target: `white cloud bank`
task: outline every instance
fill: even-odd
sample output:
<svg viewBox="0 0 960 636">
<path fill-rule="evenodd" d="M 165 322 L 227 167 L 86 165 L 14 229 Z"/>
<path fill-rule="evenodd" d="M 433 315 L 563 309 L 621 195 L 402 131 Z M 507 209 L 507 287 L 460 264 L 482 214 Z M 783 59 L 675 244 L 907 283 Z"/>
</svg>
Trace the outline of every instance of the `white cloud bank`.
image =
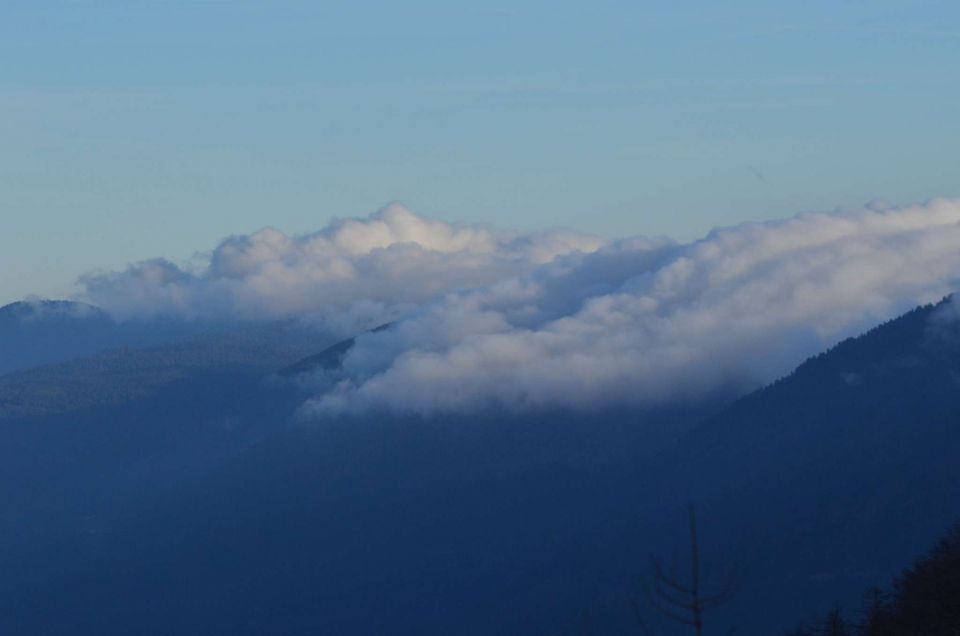
<svg viewBox="0 0 960 636">
<path fill-rule="evenodd" d="M 742 390 L 777 378 L 807 357 L 844 338 L 920 303 L 937 300 L 953 290 L 960 275 L 960 202 L 939 200 L 923 205 L 899 208 L 876 207 L 830 214 L 803 214 L 788 220 L 748 224 L 716 231 L 687 246 L 638 239 L 615 242 L 589 254 L 569 254 L 528 273 L 481 289 L 447 295 L 382 332 L 362 336 L 344 361 L 344 374 L 306 406 L 306 412 L 319 415 L 383 410 L 424 414 L 467 412 L 489 408 L 511 411 L 659 405 L 704 396 L 719 390 Z"/>
<path fill-rule="evenodd" d="M 82 276 L 83 298 L 122 318 L 147 314 L 204 319 L 238 318 L 251 319 L 310 317 L 326 325 L 331 331 L 352 335 L 354 331 L 390 321 L 412 308 L 454 289 L 487 285 L 528 271 L 565 253 L 597 250 L 604 242 L 596 237 L 561 230 L 527 233 L 500 231 L 483 225 L 455 225 L 421 218 L 395 203 L 366 219 L 337 220 L 316 233 L 292 237 L 270 227 L 251 235 L 231 237 L 218 245 L 201 271 L 188 271 L 162 258 L 138 263 L 121 272 L 96 273 Z"/>
<path fill-rule="evenodd" d="M 345 359 L 342 372 L 326 379 L 304 412 L 321 415 L 375 411 L 428 414 L 468 412 L 491 408 L 511 411 L 659 405 L 730 389 L 741 390 L 774 379 L 822 348 L 920 303 L 934 301 L 953 291 L 960 276 L 960 201 L 936 200 L 922 206 L 868 208 L 834 213 L 803 214 L 787 220 L 748 224 L 717 230 L 690 245 L 637 237 L 613 242 L 570 232 L 518 233 L 425 220 L 396 205 L 366 219 L 338 221 L 314 234 L 291 238 L 273 229 L 223 241 L 202 271 L 187 271 L 163 260 L 138 264 L 123 272 L 85 276 L 86 298 L 118 314 L 155 313 L 199 317 L 240 316 L 257 319 L 308 315 L 343 333 L 396 319 L 391 329 L 361 336 Z"/>
</svg>

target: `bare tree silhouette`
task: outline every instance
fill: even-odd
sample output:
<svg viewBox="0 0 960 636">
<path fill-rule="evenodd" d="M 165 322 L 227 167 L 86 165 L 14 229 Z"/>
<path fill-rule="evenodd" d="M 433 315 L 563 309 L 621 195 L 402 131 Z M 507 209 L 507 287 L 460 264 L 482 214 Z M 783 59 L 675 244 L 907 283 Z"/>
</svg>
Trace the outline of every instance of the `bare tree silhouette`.
<svg viewBox="0 0 960 636">
<path fill-rule="evenodd" d="M 728 572 L 718 589 L 709 593 L 705 593 L 701 578 L 701 557 L 697 529 L 695 508 L 691 505 L 688 512 L 690 540 L 690 569 L 688 581 L 681 580 L 675 560 L 669 574 L 659 558 L 652 558 L 653 576 L 644 589 L 648 602 L 655 610 L 669 619 L 692 627 L 696 636 L 702 636 L 704 613 L 725 603 L 733 594 L 737 578 L 732 571 Z M 652 634 L 643 618 L 639 605 L 635 603 L 634 608 L 637 620 L 645 634 Z"/>
</svg>

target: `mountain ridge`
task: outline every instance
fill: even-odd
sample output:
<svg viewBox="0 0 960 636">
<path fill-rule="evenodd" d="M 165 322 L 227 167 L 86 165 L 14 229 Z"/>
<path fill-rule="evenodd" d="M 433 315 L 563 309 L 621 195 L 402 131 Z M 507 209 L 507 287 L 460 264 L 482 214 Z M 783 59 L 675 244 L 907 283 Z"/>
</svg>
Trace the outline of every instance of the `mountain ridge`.
<svg viewBox="0 0 960 636">
<path fill-rule="evenodd" d="M 63 517 L 70 555 L 15 562 L 19 577 L 0 581 L 0 628 L 68 634 L 79 623 L 94 633 L 167 634 L 196 628 L 212 634 L 413 633 L 580 633 L 581 615 L 589 611 L 598 632 L 623 633 L 636 628 L 632 607 L 651 552 L 668 552 L 677 542 L 688 502 L 698 505 L 707 574 L 719 560 L 742 560 L 746 574 L 736 599 L 710 616 L 711 629 L 739 627 L 742 635 L 774 633 L 840 602 L 850 606 L 870 584 L 881 584 L 928 545 L 960 512 L 960 488 L 954 463 L 960 451 L 960 323 L 934 320 L 941 303 L 917 308 L 805 361 L 787 376 L 708 414 L 660 421 L 651 413 L 492 415 L 452 418 L 357 417 L 291 424 L 298 398 L 225 384 L 222 407 L 205 399 L 200 384 L 174 418 L 206 408 L 211 417 L 228 405 L 252 436 L 249 445 L 211 457 L 188 478 L 158 497 L 156 484 L 136 490 L 117 516 L 92 536 L 73 529 Z M 343 359 L 352 338 L 280 368 L 287 369 Z M 160 420 L 138 428 L 138 435 L 155 435 L 176 420 Z M 209 422 L 187 419 L 170 430 L 177 435 Z M 65 587 L 76 591 L 69 600 L 49 592 Z M 154 446 L 134 439 L 140 455 Z M 145 403 L 138 413 L 154 413 L 155 405 Z M 674 634 L 667 625 L 656 625 L 659 634 Z M 105 423 L 102 435 L 116 435 Z"/>
</svg>

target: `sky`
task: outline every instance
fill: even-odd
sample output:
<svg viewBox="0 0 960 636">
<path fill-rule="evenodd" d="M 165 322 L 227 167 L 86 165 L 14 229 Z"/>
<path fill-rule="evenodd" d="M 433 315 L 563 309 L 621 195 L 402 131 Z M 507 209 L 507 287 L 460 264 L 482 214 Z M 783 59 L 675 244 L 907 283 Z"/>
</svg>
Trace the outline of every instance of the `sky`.
<svg viewBox="0 0 960 636">
<path fill-rule="evenodd" d="M 0 303 L 35 294 L 57 297 L 72 294 L 78 276 L 161 256 L 183 265 L 232 234 L 248 235 L 270 225 L 290 236 L 319 231 L 337 217 L 365 217 L 395 200 L 428 219 L 526 230 L 561 227 L 605 238 L 666 235 L 687 242 L 718 226 L 788 217 L 802 211 L 854 208 L 875 200 L 904 204 L 960 195 L 960 3 L 904 0 L 617 2 L 354 2 L 206 0 L 6 0 L 0 17 Z"/>
</svg>

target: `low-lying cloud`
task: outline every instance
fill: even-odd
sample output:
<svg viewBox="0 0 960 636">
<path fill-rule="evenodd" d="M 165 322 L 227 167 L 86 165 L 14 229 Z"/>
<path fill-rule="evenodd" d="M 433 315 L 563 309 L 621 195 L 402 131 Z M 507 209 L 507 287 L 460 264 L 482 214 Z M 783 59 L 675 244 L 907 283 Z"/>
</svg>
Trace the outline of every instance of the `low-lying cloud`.
<svg viewBox="0 0 960 636">
<path fill-rule="evenodd" d="M 364 220 L 341 220 L 314 234 L 291 237 L 272 229 L 223 241 L 200 271 L 190 271 L 163 260 L 140 263 L 122 272 L 91 275 L 82 279 L 86 298 L 121 316 L 146 313 L 200 317 L 240 316 L 253 319 L 308 317 L 344 334 L 393 320 L 391 328 L 358 337 L 341 370 L 316 378 L 316 393 L 303 412 L 319 416 L 382 411 L 430 415 L 494 409 L 512 411 L 656 406 L 701 398 L 719 391 L 743 391 L 780 376 L 811 354 L 907 309 L 952 293 L 960 276 L 960 201 L 936 200 L 923 205 L 802 214 L 792 218 L 720 229 L 690 244 L 641 237 L 612 241 L 566 231 L 522 233 L 426 220 L 395 204 Z"/>
<path fill-rule="evenodd" d="M 196 272 L 161 258 L 130 265 L 125 271 L 92 273 L 81 278 L 82 297 L 120 317 L 155 315 L 200 319 L 274 319 L 296 317 L 316 320 L 335 333 L 351 334 L 356 330 L 389 321 L 438 296 L 456 289 L 488 285 L 529 271 L 566 253 L 595 250 L 605 243 L 601 238 L 563 230 L 524 233 L 498 230 L 484 225 L 457 225 L 421 218 L 396 203 L 365 219 L 337 220 L 316 233 L 292 237 L 270 227 L 248 236 L 229 237 L 213 250 L 206 264 Z"/>
<path fill-rule="evenodd" d="M 489 408 L 511 411 L 655 406 L 697 399 L 722 390 L 743 391 L 779 377 L 811 354 L 920 303 L 937 300 L 953 290 L 960 272 L 960 202 L 939 200 L 923 205 L 899 208 L 878 207 L 827 214 L 803 214 L 787 220 L 745 224 L 712 232 L 704 239 L 685 245 L 639 239 L 615 242 L 593 252 L 564 255 L 532 272 L 479 289 L 450 294 L 418 310 L 388 330 L 362 336 L 344 361 L 343 369 L 304 410 L 320 416 L 376 410 L 423 414 L 470 412 Z"/>
</svg>

